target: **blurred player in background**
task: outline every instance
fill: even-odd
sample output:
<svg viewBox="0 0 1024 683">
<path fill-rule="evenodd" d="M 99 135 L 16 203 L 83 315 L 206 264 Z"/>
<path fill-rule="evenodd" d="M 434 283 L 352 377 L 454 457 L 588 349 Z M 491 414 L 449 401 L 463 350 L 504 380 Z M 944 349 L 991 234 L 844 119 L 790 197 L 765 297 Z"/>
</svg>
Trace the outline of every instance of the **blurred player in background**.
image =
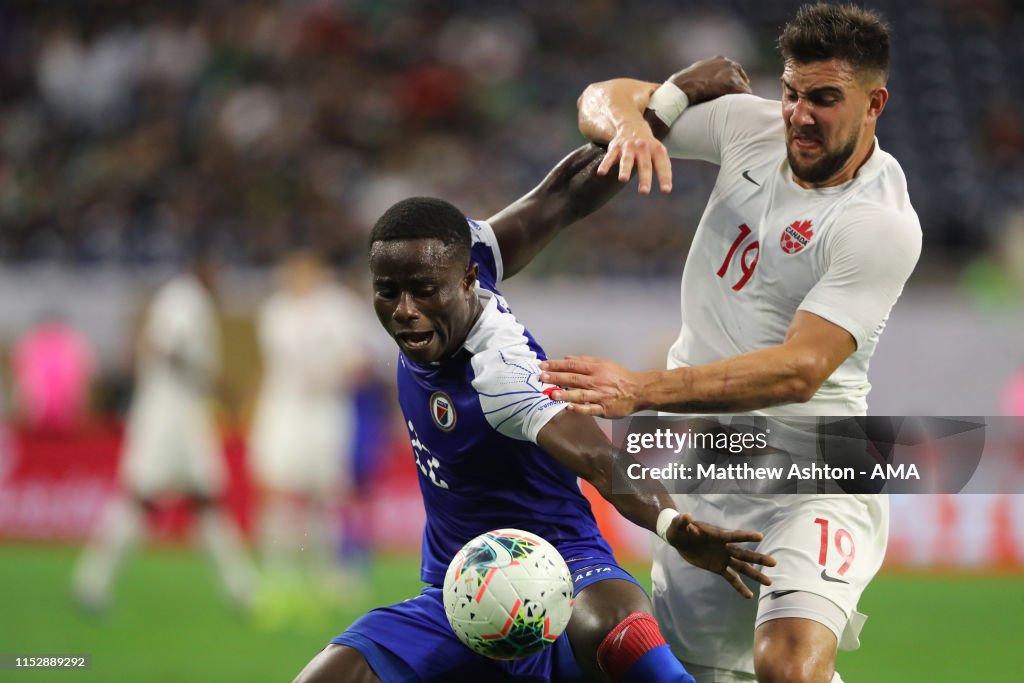
<svg viewBox="0 0 1024 683">
<path fill-rule="evenodd" d="M 121 467 L 122 494 L 109 504 L 74 573 L 75 596 L 86 609 L 101 610 L 109 603 L 113 582 L 131 547 L 144 531 L 147 513 L 167 495 L 186 496 L 197 515 L 197 528 L 203 549 L 211 556 L 226 594 L 233 604 L 245 608 L 250 602 L 254 574 L 235 523 L 220 503 L 227 475 L 210 406 L 217 391 L 220 372 L 220 337 L 213 293 L 216 271 L 214 262 L 203 255 L 188 270 L 174 277 L 157 291 L 145 317 L 140 338 L 135 392 L 128 415 Z"/>
<path fill-rule="evenodd" d="M 370 612 L 333 641 L 298 677 L 303 681 L 388 681 L 577 680 L 585 674 L 595 681 L 693 681 L 664 644 L 643 589 L 615 561 L 578 486 L 577 477 L 584 477 L 628 519 L 658 533 L 688 560 L 725 579 L 736 590 L 751 598 L 737 572 L 763 582 L 765 578 L 748 562 L 771 563 L 770 558 L 738 548 L 733 542 L 761 538 L 759 533 L 725 531 L 678 513 L 660 484 L 612 492 L 613 473 L 626 466 L 594 420 L 568 411 L 548 396 L 555 387 L 537 381 L 543 350 L 512 314 L 496 285 L 521 270 L 560 229 L 595 210 L 619 189 L 613 179 L 595 175 L 603 151 L 589 144 L 569 155 L 533 191 L 486 222 L 470 221 L 452 204 L 431 198 L 412 198 L 395 204 L 378 220 L 370 236 L 370 261 L 377 317 L 401 349 L 398 362 L 399 401 L 410 432 L 427 519 L 423 540 L 421 579 L 428 585 L 418 598 Z M 576 602 L 566 634 L 552 648 L 524 659 L 500 662 L 478 655 L 460 643 L 446 621 L 440 590 L 448 563 L 462 545 L 487 530 L 511 526 L 536 532 L 557 547 L 572 571 Z M 703 97 L 744 88 L 735 71 L 712 66 L 701 72 Z"/>
<path fill-rule="evenodd" d="M 351 393 L 365 366 L 364 342 L 368 327 L 362 306 L 353 294 L 334 281 L 320 256 L 308 250 L 287 255 L 279 269 L 279 286 L 260 310 L 258 330 L 264 373 L 250 438 L 251 467 L 261 492 L 260 546 L 267 583 L 266 601 L 259 602 L 271 612 L 307 603 L 308 572 L 319 586 L 318 595 L 333 594 L 340 598 L 340 589 L 351 591 L 358 577 L 339 574 L 335 560 L 341 509 L 350 486 L 355 416 Z"/>
<path fill-rule="evenodd" d="M 721 170 L 687 258 L 682 281 L 682 332 L 669 353 L 669 370 L 634 373 L 603 359 L 581 358 L 550 362 L 543 380 L 575 388 L 553 396 L 574 402 L 580 413 L 617 417 L 648 408 L 680 413 L 749 411 L 773 415 L 864 415 L 867 410 L 867 366 L 889 313 L 920 256 L 921 227 L 907 195 L 905 176 L 896 160 L 877 146 L 874 127 L 887 102 L 888 26 L 875 14 L 852 6 L 803 6 L 778 39 L 784 59 L 781 104 L 741 93 L 688 109 L 684 88 L 621 79 L 591 86 L 581 98 L 581 128 L 591 139 L 610 143 L 602 173 L 621 158 L 619 179 L 627 180 L 635 163 L 645 190 L 655 169 L 666 192 L 671 186 L 668 156 L 711 161 Z M 701 682 L 749 680 L 823 683 L 842 680 L 834 669 L 837 646 L 854 650 L 865 617 L 855 611 L 860 595 L 881 564 L 887 543 L 889 501 L 883 496 L 726 496 L 682 497 L 676 503 L 713 522 L 766 530 L 760 550 L 778 558 L 771 588 L 762 589 L 759 604 L 741 602 L 658 546 L 652 571 L 656 614 L 675 652 Z"/>
</svg>

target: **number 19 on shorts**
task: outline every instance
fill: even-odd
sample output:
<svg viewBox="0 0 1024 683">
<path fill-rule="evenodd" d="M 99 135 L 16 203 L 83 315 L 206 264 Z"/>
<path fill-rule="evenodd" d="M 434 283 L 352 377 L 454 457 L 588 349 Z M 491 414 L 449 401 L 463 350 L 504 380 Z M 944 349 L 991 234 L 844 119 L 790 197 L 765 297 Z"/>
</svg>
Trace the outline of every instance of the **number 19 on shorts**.
<svg viewBox="0 0 1024 683">
<path fill-rule="evenodd" d="M 821 578 L 827 581 L 848 583 L 848 581 L 831 576 L 827 572 L 830 551 L 834 551 L 842 561 L 836 572 L 840 578 L 845 575 L 851 567 L 855 557 L 856 550 L 852 534 L 846 529 L 835 529 L 834 534 L 830 534 L 830 524 L 828 519 L 816 518 L 813 522 L 820 526 L 820 541 L 818 562 L 823 568 Z"/>
</svg>

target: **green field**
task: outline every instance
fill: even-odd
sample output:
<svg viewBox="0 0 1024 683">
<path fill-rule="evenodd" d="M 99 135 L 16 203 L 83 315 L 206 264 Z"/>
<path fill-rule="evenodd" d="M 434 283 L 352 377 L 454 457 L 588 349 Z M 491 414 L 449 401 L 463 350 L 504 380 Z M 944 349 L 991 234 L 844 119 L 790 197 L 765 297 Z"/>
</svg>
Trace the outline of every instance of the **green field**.
<svg viewBox="0 0 1024 683">
<path fill-rule="evenodd" d="M 351 596 L 348 608 L 325 608 L 271 629 L 225 607 L 213 579 L 213 572 L 201 556 L 173 549 L 156 549 L 141 553 L 131 560 L 118 586 L 116 604 L 100 618 L 79 612 L 70 600 L 68 586 L 74 552 L 65 548 L 0 546 L 0 654 L 92 654 L 93 663 L 90 671 L 0 671 L 0 681 L 76 681 L 180 683 L 197 682 L 289 681 L 330 637 L 370 606 L 408 598 L 418 590 L 416 563 L 412 558 L 384 558 L 374 564 L 372 586 Z M 860 608 L 871 616 L 862 638 L 862 650 L 840 656 L 840 670 L 847 683 L 936 683 L 957 681 L 1016 682 L 1024 680 L 1022 641 L 1024 634 L 1024 577 L 952 577 L 883 575 L 869 588 Z"/>
</svg>

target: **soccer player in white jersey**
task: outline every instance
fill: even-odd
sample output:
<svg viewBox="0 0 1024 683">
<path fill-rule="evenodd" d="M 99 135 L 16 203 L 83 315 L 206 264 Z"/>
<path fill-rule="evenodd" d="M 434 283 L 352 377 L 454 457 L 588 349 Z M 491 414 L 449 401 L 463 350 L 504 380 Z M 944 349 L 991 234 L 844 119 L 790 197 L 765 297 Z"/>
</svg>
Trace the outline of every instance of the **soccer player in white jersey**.
<svg viewBox="0 0 1024 683">
<path fill-rule="evenodd" d="M 120 472 L 124 492 L 109 504 L 75 572 L 74 587 L 78 602 L 90 610 L 101 610 L 108 604 L 113 583 L 126 555 L 144 531 L 146 514 L 168 494 L 185 496 L 197 513 L 198 533 L 204 549 L 212 557 L 228 599 L 242 608 L 249 603 L 254 575 L 236 526 L 219 501 L 225 485 L 225 469 L 209 404 L 217 385 L 220 363 L 218 322 L 211 290 L 215 271 L 211 259 L 199 257 L 191 270 L 178 275 L 158 289 L 148 310 L 141 334 L 135 392 L 128 416 Z"/>
<path fill-rule="evenodd" d="M 250 465 L 261 490 L 260 542 L 270 601 L 279 592 L 283 601 L 301 590 L 306 572 L 333 591 L 338 588 L 335 554 L 337 531 L 333 522 L 350 489 L 349 460 L 356 422 L 350 393 L 365 364 L 364 338 L 370 329 L 368 315 L 355 295 L 332 279 L 320 255 L 302 249 L 286 256 L 278 270 L 279 286 L 260 309 L 258 329 L 264 372 L 250 437 Z"/>
<path fill-rule="evenodd" d="M 904 174 L 895 159 L 880 149 L 873 133 L 887 100 L 888 28 L 876 14 L 853 7 L 821 4 L 803 7 L 778 39 L 784 61 L 781 103 L 739 93 L 687 109 L 685 89 L 620 79 L 590 86 L 580 99 L 581 130 L 592 139 L 610 144 L 602 172 L 621 159 L 619 178 L 627 181 L 635 164 L 643 193 L 649 191 L 654 170 L 664 192 L 672 188 L 668 156 L 707 160 L 720 166 L 717 181 L 694 238 L 682 277 L 682 330 L 670 351 L 666 371 L 632 372 L 605 359 L 573 358 L 546 363 L 543 381 L 572 388 L 552 395 L 571 402 L 580 413 L 616 417 L 651 409 L 681 413 L 697 412 L 845 416 L 866 414 L 867 366 L 890 311 L 919 257 L 922 228 L 908 198 Z M 746 680 L 824 683 L 841 680 L 834 670 L 836 649 L 856 648 L 864 617 L 855 611 L 859 597 L 881 563 L 887 542 L 888 504 L 885 496 L 754 496 L 730 495 L 676 503 L 717 524 L 763 529 L 767 534 L 758 549 L 777 558 L 772 587 L 761 589 L 759 604 L 743 605 L 657 546 L 653 572 L 655 613 L 676 654 L 701 683 Z"/>
</svg>

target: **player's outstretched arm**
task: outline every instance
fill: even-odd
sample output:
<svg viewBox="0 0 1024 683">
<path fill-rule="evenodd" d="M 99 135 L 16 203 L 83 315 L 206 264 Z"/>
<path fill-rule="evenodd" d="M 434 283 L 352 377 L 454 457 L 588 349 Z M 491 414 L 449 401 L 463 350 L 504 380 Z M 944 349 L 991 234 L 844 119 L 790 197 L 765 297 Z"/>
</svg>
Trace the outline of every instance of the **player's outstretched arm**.
<svg viewBox="0 0 1024 683">
<path fill-rule="evenodd" d="M 550 455 L 588 482 L 626 518 L 638 525 L 658 533 L 692 564 L 722 576 L 744 597 L 751 598 L 752 593 L 739 578 L 740 573 L 769 586 L 770 580 L 753 565 L 774 566 L 776 562 L 769 556 L 734 545 L 738 543 L 759 541 L 764 537 L 760 532 L 728 530 L 694 520 L 687 514 L 678 513 L 669 494 L 659 481 L 647 479 L 634 479 L 628 476 L 628 466 L 633 462 L 629 455 L 615 449 L 593 419 L 567 411 L 562 411 L 545 425 L 538 434 L 537 443 Z"/>
<path fill-rule="evenodd" d="M 595 211 L 621 189 L 622 185 L 612 177 L 598 175 L 596 171 L 604 155 L 604 149 L 592 144 L 587 144 L 571 152 L 554 167 L 537 187 L 498 213 L 488 219 L 498 241 L 504 267 L 504 279 L 510 277 L 527 265 L 560 230 Z"/>
<path fill-rule="evenodd" d="M 599 145 L 608 145 L 616 136 L 623 127 L 631 126 L 645 127 L 643 116 L 654 92 L 661 84 L 626 78 L 618 78 L 588 85 L 577 101 L 579 129 L 585 137 Z"/>
<path fill-rule="evenodd" d="M 541 381 L 571 389 L 553 392 L 551 398 L 572 403 L 571 409 L 584 414 L 608 417 L 623 417 L 638 411 L 654 409 L 682 413 L 731 412 L 754 410 L 787 403 L 809 401 L 824 382 L 856 349 L 856 342 L 846 330 L 812 313 L 797 311 L 784 343 L 704 365 L 661 371 L 633 372 L 607 359 L 588 357 L 572 357 L 542 362 Z"/>
<path fill-rule="evenodd" d="M 635 166 L 638 176 L 638 192 L 648 195 L 655 173 L 663 192 L 671 191 L 671 166 L 667 151 L 660 141 L 685 108 L 729 94 L 750 92 L 749 79 L 739 64 L 720 56 L 699 61 L 672 75 L 664 85 L 630 79 L 615 79 L 589 85 L 578 100 L 580 130 L 588 139 L 608 146 L 608 153 L 598 170 L 600 174 L 608 174 L 617 162 L 619 182 L 628 182 Z"/>
</svg>

